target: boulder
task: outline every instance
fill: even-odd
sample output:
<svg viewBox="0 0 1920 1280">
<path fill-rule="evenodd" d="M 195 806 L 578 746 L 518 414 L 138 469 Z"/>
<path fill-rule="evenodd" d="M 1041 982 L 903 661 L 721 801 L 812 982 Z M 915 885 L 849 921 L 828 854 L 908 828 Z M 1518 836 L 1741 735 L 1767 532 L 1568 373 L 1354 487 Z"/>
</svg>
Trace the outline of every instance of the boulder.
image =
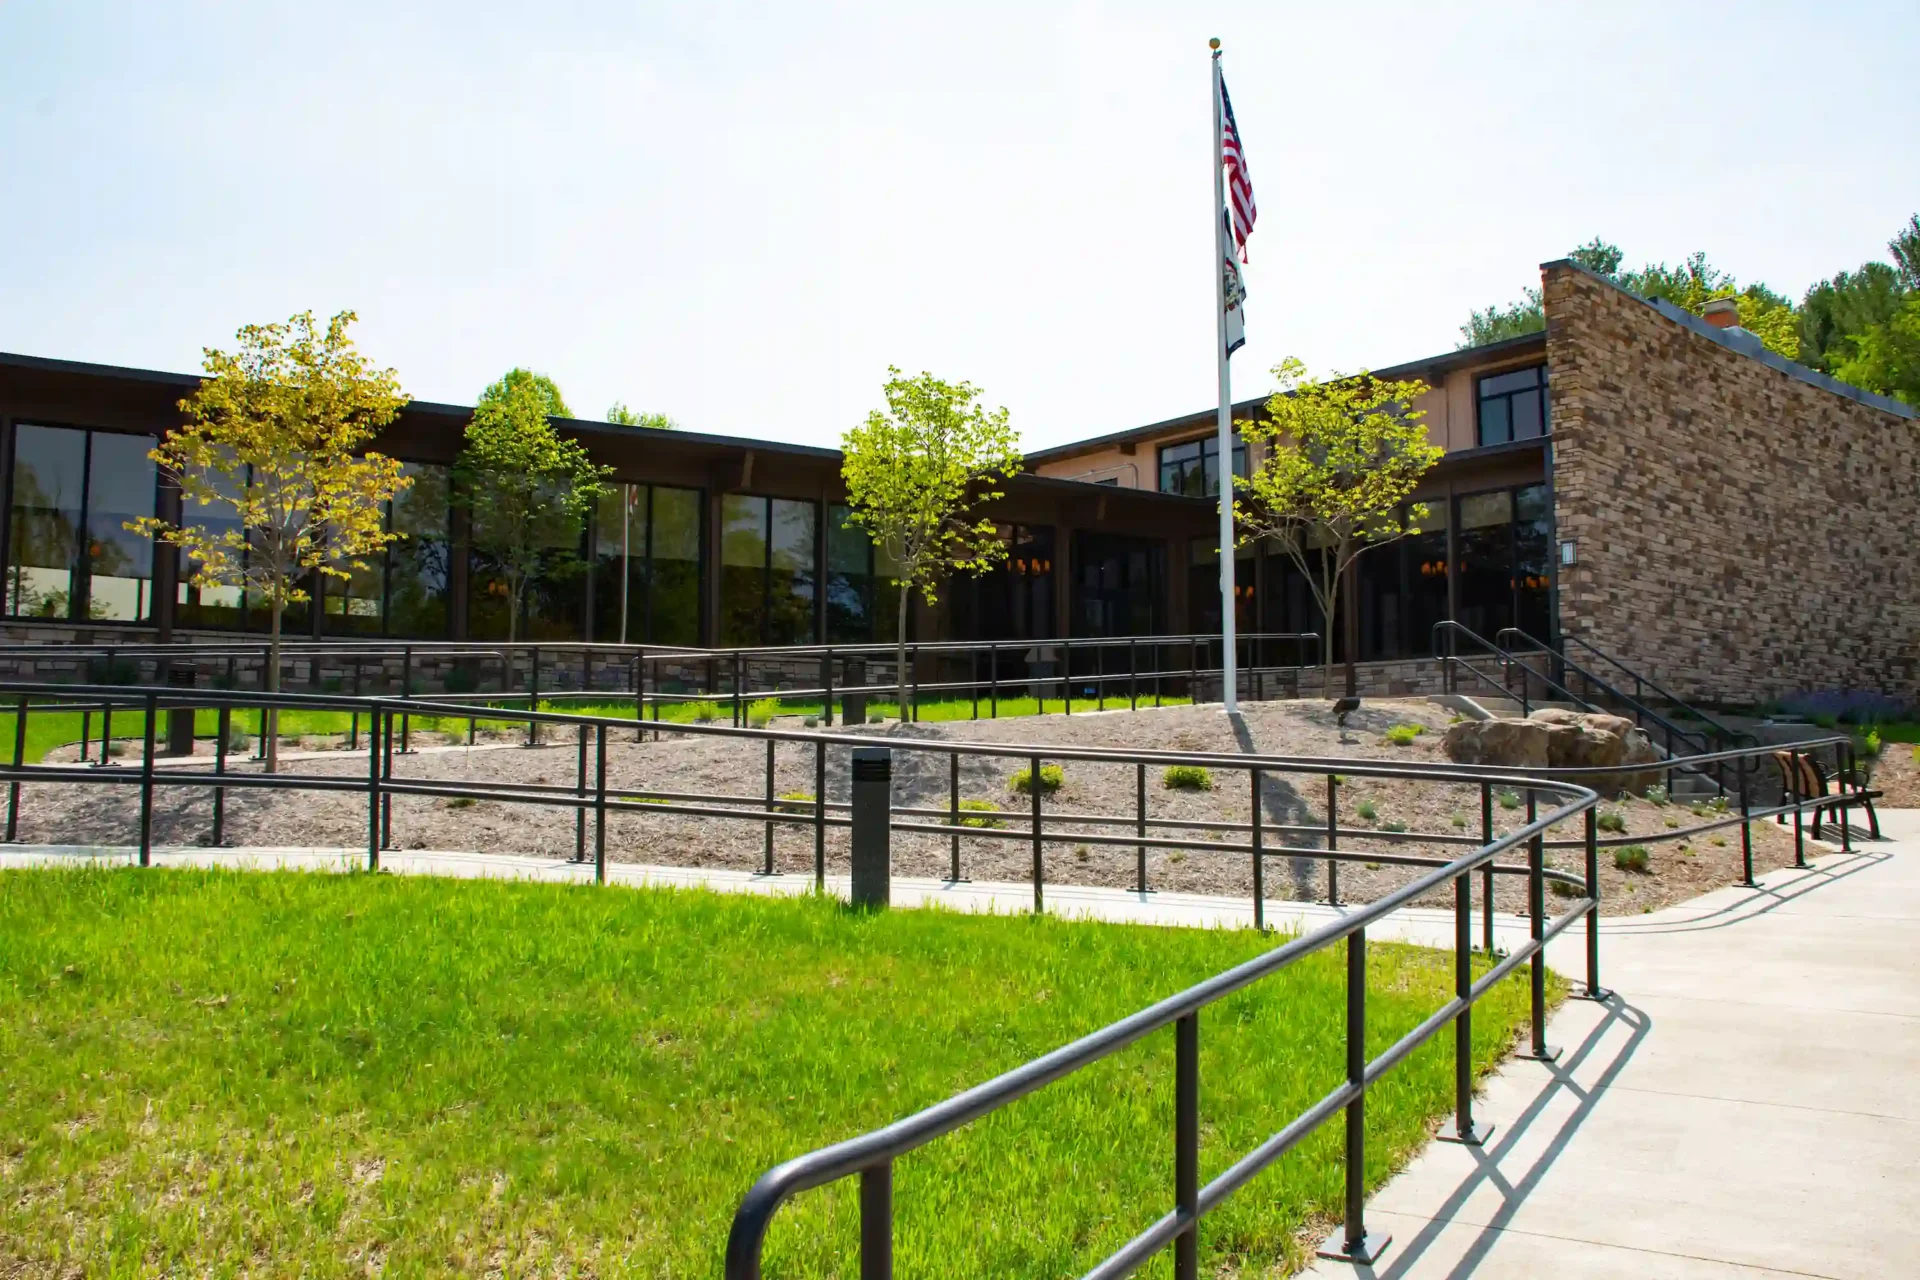
<svg viewBox="0 0 1920 1280">
<path fill-rule="evenodd" d="M 1550 768 L 1612 767 L 1621 763 L 1626 758 L 1627 743 L 1620 735 L 1580 724 L 1553 724 L 1548 726 L 1548 752 Z"/>
<path fill-rule="evenodd" d="M 1549 725 L 1537 721 L 1513 719 L 1463 720 L 1450 726 L 1443 738 L 1442 749 L 1452 762 L 1519 768 L 1546 768 L 1549 764 Z"/>
<path fill-rule="evenodd" d="M 1606 713 L 1594 712 L 1582 712 L 1559 708 L 1543 708 L 1531 713 L 1529 719 L 1550 725 L 1579 726 L 1613 734 L 1624 739 L 1630 733 L 1636 731 L 1635 723 L 1627 718 Z"/>
<path fill-rule="evenodd" d="M 1628 772 L 1596 778 L 1590 785 L 1602 794 L 1609 796 L 1622 791 L 1639 794 L 1663 782 L 1663 773 L 1655 771 Z M 1635 729 L 1626 738 L 1626 752 L 1621 762 L 1625 766 L 1656 764 L 1662 757 L 1643 732 Z"/>
</svg>

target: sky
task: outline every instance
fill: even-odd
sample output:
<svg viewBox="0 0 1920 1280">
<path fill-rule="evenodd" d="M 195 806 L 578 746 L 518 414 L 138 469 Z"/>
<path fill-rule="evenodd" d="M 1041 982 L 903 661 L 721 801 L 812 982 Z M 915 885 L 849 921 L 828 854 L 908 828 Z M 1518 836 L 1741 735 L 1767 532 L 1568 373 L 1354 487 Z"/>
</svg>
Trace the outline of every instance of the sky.
<svg viewBox="0 0 1920 1280">
<path fill-rule="evenodd" d="M 1236 399 L 1271 390 L 1271 367 L 1294 355 L 1318 372 L 1384 366 L 1452 349 L 1471 308 L 1515 300 L 1543 262 L 1598 234 L 1624 247 L 1629 265 L 1705 250 L 1719 267 L 1789 294 L 1873 257 L 1920 204 L 1920 5 L 1901 3 L 1336 4 L 864 4 L 118 3 L 0 0 L 0 351 L 189 372 L 244 324 L 352 308 L 359 342 L 419 399 L 464 403 L 515 364 L 551 374 L 579 417 L 599 417 L 616 400 L 698 430 L 828 446 L 879 403 L 889 364 L 981 385 L 1034 449 L 1205 409 L 1216 400 L 1208 36 L 1218 36 L 1260 213 L 1246 270 L 1249 343 L 1232 360 Z"/>
</svg>

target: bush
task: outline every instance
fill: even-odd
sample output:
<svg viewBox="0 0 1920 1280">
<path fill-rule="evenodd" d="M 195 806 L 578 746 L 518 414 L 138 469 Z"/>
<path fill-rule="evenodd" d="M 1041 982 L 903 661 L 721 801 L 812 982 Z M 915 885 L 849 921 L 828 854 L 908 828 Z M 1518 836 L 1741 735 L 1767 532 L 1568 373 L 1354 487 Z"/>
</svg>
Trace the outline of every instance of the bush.
<svg viewBox="0 0 1920 1280">
<path fill-rule="evenodd" d="M 1514 790 L 1502 790 L 1497 795 L 1497 800 L 1502 809 L 1509 810 L 1519 809 L 1521 802 L 1521 796 Z"/>
<path fill-rule="evenodd" d="M 1376 804 L 1371 800 L 1362 799 L 1356 807 L 1356 812 L 1359 818 L 1364 821 L 1373 822 L 1378 818 L 1378 810 Z"/>
<path fill-rule="evenodd" d="M 1209 770 L 1203 767 L 1190 765 L 1174 765 L 1166 768 L 1163 774 L 1163 784 L 1166 788 L 1195 791 L 1210 791 L 1213 786 Z"/>
<path fill-rule="evenodd" d="M 1455 812 L 1450 815 L 1450 822 L 1453 827 L 1457 829 L 1465 829 L 1468 824 L 1466 817 L 1462 814 Z"/>
<path fill-rule="evenodd" d="M 876 712 L 868 714 L 867 723 L 871 725 L 882 725 L 886 723 L 886 718 L 883 714 Z"/>
<path fill-rule="evenodd" d="M 997 828 L 1004 825 L 1000 818 L 992 816 L 964 817 L 960 819 L 960 826 L 972 828 Z M 997 810 L 997 806 L 992 802 L 979 799 L 962 799 L 959 803 L 959 807 L 963 812 L 968 811 L 991 814 Z"/>
<path fill-rule="evenodd" d="M 473 806 L 476 802 L 475 797 L 465 796 L 456 796 L 446 800 L 445 807 L 451 809 L 459 809 Z"/>
<path fill-rule="evenodd" d="M 1856 750 L 1861 757 L 1868 760 L 1875 759 L 1881 755 L 1883 748 L 1883 739 L 1877 729 L 1870 729 L 1866 735 L 1856 737 Z"/>
<path fill-rule="evenodd" d="M 813 793 L 802 791 L 792 791 L 780 795 L 773 806 L 774 812 L 794 814 L 811 815 L 815 807 L 815 797 Z"/>
<path fill-rule="evenodd" d="M 450 694 L 469 694 L 478 690 L 480 682 L 480 675 L 477 668 L 466 664 L 458 664 L 448 670 L 442 682 L 444 691 Z"/>
<path fill-rule="evenodd" d="M 1636 844 L 1616 847 L 1613 855 L 1614 865 L 1620 870 L 1641 873 L 1648 872 L 1650 857 L 1648 849 L 1642 845 Z"/>
<path fill-rule="evenodd" d="M 1060 765 L 1041 765 L 1039 783 L 1040 790 L 1043 795 L 1051 795 L 1058 791 L 1064 782 L 1064 772 Z M 1031 795 L 1033 790 L 1032 768 L 1030 767 L 1012 774 L 1009 780 L 1010 789 L 1019 794 Z"/>
<path fill-rule="evenodd" d="M 803 720 L 803 727 L 810 729 L 818 728 L 820 722 L 818 716 L 808 715 Z"/>
<path fill-rule="evenodd" d="M 115 658 L 110 662 L 104 657 L 94 657 L 87 663 L 87 683 L 97 685 L 135 685 L 141 683 L 141 673 L 137 663 L 123 658 Z"/>
<path fill-rule="evenodd" d="M 1404 723 L 1394 725 L 1384 732 L 1387 742 L 1400 746 L 1411 745 L 1420 734 L 1424 732 L 1425 726 L 1416 724 Z"/>
<path fill-rule="evenodd" d="M 762 698 L 748 705 L 746 712 L 746 719 L 749 727 L 758 728 L 765 728 L 774 717 L 781 713 L 781 704 L 779 698 Z"/>
<path fill-rule="evenodd" d="M 1596 817 L 1596 828 L 1601 831 L 1622 834 L 1626 832 L 1627 828 L 1624 816 L 1620 812 L 1613 810 L 1601 810 Z"/>
<path fill-rule="evenodd" d="M 1565 882 L 1557 879 L 1547 881 L 1551 891 L 1555 896 L 1565 898 L 1575 898 L 1585 896 L 1583 887 Z"/>
<path fill-rule="evenodd" d="M 689 703 L 690 715 L 693 722 L 702 724 L 717 721 L 720 717 L 720 709 L 717 702 L 706 700 Z"/>
<path fill-rule="evenodd" d="M 252 745 L 252 737 L 245 732 L 235 729 L 230 732 L 227 746 L 228 752 L 244 752 L 250 749 Z"/>
<path fill-rule="evenodd" d="M 1390 820 L 1379 823 L 1379 829 L 1384 832 L 1393 833 L 1406 833 L 1409 829 L 1407 822 L 1397 820 Z"/>
<path fill-rule="evenodd" d="M 1656 785 L 1647 788 L 1644 794 L 1646 799 L 1651 803 L 1657 806 L 1663 806 L 1669 803 L 1669 794 L 1666 787 Z"/>
</svg>

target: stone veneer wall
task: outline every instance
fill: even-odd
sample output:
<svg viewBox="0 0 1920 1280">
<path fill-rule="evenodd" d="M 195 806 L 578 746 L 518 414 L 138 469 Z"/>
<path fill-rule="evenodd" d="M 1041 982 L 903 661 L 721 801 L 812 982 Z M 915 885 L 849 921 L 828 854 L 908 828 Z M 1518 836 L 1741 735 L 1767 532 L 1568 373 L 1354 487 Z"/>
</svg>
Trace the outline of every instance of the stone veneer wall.
<svg viewBox="0 0 1920 1280">
<path fill-rule="evenodd" d="M 1558 570 L 1562 632 L 1595 643 L 1684 696 L 1756 703 L 1792 691 L 1843 688 L 1920 696 L 1920 423 L 1895 411 L 1862 402 L 1751 355 L 1573 266 L 1559 262 L 1543 268 L 1553 420 L 1553 473 L 1557 538 L 1576 542 L 1577 564 Z"/>
</svg>

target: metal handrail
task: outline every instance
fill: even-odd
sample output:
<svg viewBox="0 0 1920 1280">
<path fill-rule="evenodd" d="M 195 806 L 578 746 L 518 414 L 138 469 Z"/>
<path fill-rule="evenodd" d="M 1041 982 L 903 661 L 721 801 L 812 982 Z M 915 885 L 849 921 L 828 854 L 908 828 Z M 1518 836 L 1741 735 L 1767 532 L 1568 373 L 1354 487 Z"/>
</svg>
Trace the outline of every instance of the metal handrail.
<svg viewBox="0 0 1920 1280">
<path fill-rule="evenodd" d="M 1559 650 L 1518 627 L 1506 627 L 1496 634 L 1496 643 L 1511 634 L 1524 640 L 1538 651 L 1554 657 L 1564 665 L 1571 668 L 1594 685 L 1618 696 L 1632 705 L 1638 706 L 1642 687 L 1652 690 L 1671 705 L 1707 725 L 1724 742 L 1760 745 L 1756 735 L 1734 729 L 1694 707 L 1649 677 L 1644 676 L 1618 659 L 1577 636 L 1562 636 Z M 1596 676 L 1566 655 L 1564 649 L 1568 643 L 1575 644 L 1635 680 L 1636 693 L 1628 699 L 1610 683 Z"/>
</svg>

